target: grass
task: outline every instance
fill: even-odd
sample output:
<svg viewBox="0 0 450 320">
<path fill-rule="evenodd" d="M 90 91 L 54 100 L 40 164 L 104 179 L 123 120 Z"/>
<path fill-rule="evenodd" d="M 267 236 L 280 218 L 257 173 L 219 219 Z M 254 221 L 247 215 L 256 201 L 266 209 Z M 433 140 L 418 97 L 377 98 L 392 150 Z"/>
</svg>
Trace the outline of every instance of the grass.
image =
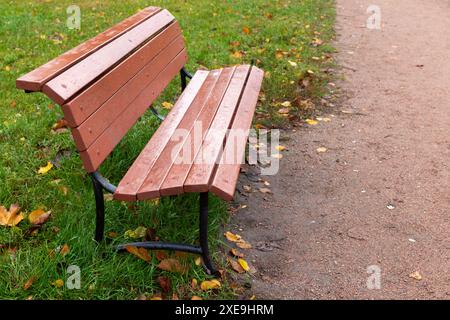
<svg viewBox="0 0 450 320">
<path fill-rule="evenodd" d="M 90 180 L 83 169 L 69 133 L 54 134 L 51 129 L 53 124 L 62 117 L 62 111 L 42 94 L 27 94 L 15 89 L 15 79 L 129 16 L 148 5 L 150 1 L 107 1 L 77 0 L 82 16 L 81 31 L 66 28 L 66 9 L 73 1 L 0 1 L 0 175 L 0 205 L 19 204 L 25 213 L 41 207 L 52 211 L 52 217 L 35 236 L 26 232 L 30 226 L 26 219 L 14 228 L 0 227 L 0 299 L 7 299 L 108 299 L 134 299 L 143 294 L 150 296 L 161 291 L 156 278 L 162 275 L 170 278 L 172 291 L 180 297 L 189 299 L 193 294 L 206 298 L 233 298 L 238 293 L 225 282 L 223 288 L 216 292 L 204 292 L 190 287 L 191 279 L 203 280 L 208 278 L 201 267 L 195 265 L 192 257 L 185 258 L 190 271 L 182 275 L 158 270 L 155 257 L 149 265 L 129 254 L 116 254 L 110 245 L 128 241 L 123 233 L 139 226 L 154 228 L 162 240 L 196 243 L 198 196 L 192 195 L 131 204 L 111 201 L 106 202 L 106 231 L 118 234 L 98 247 L 92 240 L 95 207 Z M 248 0 L 244 1 L 154 1 L 150 4 L 168 8 L 179 21 L 183 29 L 190 58 L 187 70 L 195 70 L 202 67 L 213 68 L 253 61 L 266 72 L 263 94 L 257 110 L 256 123 L 267 127 L 282 125 L 311 111 L 315 100 L 323 94 L 327 77 L 323 70 L 332 63 L 328 55 L 333 50 L 327 43 L 333 35 L 334 5 L 333 0 L 275 1 Z M 101 172 L 113 182 L 117 183 L 156 129 L 158 124 L 150 114 L 146 114 L 126 136 L 102 167 Z M 214 252 L 223 245 L 219 231 L 228 218 L 226 204 L 211 196 L 210 239 Z M 58 279 L 66 280 L 68 265 L 78 265 L 81 270 L 81 290 L 58 288 L 51 284 Z M 175 101 L 179 91 L 177 78 L 157 101 Z M 53 160 L 59 165 L 44 175 L 37 175 L 38 168 Z M 289 116 L 277 113 L 283 101 L 291 101 Z M 51 254 L 65 243 L 71 248 L 66 256 Z M 223 266 L 223 256 L 215 253 L 214 259 Z M 36 279 L 27 290 L 22 287 L 31 278 Z M 324 44 L 313 46 L 322 40 Z"/>
</svg>

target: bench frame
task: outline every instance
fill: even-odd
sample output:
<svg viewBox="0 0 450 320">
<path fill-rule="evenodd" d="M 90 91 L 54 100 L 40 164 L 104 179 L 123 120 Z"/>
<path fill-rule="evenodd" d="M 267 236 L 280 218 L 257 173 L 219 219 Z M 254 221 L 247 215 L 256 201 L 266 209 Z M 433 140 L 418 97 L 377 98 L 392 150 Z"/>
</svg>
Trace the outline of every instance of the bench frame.
<svg viewBox="0 0 450 320">
<path fill-rule="evenodd" d="M 217 275 L 218 271 L 215 267 L 210 256 L 208 242 L 208 200 L 209 192 L 201 192 L 199 202 L 199 246 L 180 243 L 157 241 L 134 242 L 119 245 L 115 248 L 119 251 L 123 251 L 130 246 L 139 247 L 152 250 L 170 250 L 186 252 L 201 255 L 206 272 L 211 275 Z M 116 186 L 111 183 L 97 171 L 95 171 L 89 174 L 92 182 L 96 206 L 96 224 L 94 240 L 100 243 L 103 239 L 104 235 L 105 215 L 105 204 L 103 190 L 112 194 L 116 191 Z M 180 70 L 181 86 L 183 92 L 187 85 L 187 79 L 192 79 L 193 76 L 184 67 Z M 162 122 L 166 117 L 160 115 L 154 107 L 150 104 L 149 108 L 154 115 Z"/>
</svg>

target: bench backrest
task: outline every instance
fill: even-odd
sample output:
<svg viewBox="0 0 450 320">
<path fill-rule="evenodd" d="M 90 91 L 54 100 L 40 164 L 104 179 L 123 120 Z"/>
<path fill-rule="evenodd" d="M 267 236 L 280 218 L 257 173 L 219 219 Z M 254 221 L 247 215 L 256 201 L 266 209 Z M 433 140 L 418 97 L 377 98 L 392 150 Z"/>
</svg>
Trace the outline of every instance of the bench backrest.
<svg viewBox="0 0 450 320">
<path fill-rule="evenodd" d="M 187 54 L 180 27 L 173 16 L 166 10 L 154 7 L 150 7 L 145 9 L 92 39 L 58 57 L 46 64 L 16 80 L 16 86 L 27 91 L 41 91 L 62 107 L 66 121 L 70 127 L 85 168 L 89 172 L 95 171 L 111 152 L 123 137 L 176 75 L 187 61 Z"/>
</svg>

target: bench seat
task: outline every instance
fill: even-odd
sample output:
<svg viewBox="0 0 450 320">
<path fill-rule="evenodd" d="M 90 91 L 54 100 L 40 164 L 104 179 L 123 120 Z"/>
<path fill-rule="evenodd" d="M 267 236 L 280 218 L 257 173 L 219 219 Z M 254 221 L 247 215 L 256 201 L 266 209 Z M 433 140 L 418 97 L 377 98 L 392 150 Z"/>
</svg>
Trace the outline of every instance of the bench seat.
<svg viewBox="0 0 450 320">
<path fill-rule="evenodd" d="M 241 164 L 243 158 L 249 129 L 251 124 L 263 76 L 263 72 L 255 66 L 242 65 L 209 71 L 198 71 L 194 76 L 168 115 L 120 182 L 114 194 L 115 199 L 128 201 L 143 200 L 189 192 L 211 192 L 225 200 L 232 200 Z"/>
</svg>

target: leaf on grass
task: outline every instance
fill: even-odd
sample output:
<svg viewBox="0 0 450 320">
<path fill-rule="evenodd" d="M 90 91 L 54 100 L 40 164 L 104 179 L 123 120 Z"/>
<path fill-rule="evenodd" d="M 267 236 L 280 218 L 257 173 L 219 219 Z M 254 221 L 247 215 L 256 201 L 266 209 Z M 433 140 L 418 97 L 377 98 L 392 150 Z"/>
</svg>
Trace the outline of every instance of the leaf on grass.
<svg viewBox="0 0 450 320">
<path fill-rule="evenodd" d="M 125 237 L 136 239 L 145 237 L 147 229 L 143 226 L 139 226 L 134 230 L 127 230 L 124 235 L 125 235 Z"/>
<path fill-rule="evenodd" d="M 238 261 L 239 265 L 241 266 L 244 271 L 249 271 L 250 269 L 247 262 L 245 262 L 247 261 L 241 258 L 239 258 Z"/>
<path fill-rule="evenodd" d="M 290 61 L 289 59 L 288 63 L 293 67 L 297 67 L 297 63 L 293 61 Z"/>
<path fill-rule="evenodd" d="M 306 119 L 305 122 L 310 125 L 317 125 L 318 123 L 318 121 L 311 119 Z"/>
<path fill-rule="evenodd" d="M 230 254 L 235 257 L 242 258 L 244 257 L 244 254 L 237 250 L 238 249 L 233 248 L 231 249 L 230 250 Z"/>
<path fill-rule="evenodd" d="M 242 58 L 243 54 L 242 51 L 236 51 L 234 52 L 230 55 L 234 58 L 238 58 L 236 59 Z"/>
<path fill-rule="evenodd" d="M 170 272 L 181 273 L 185 273 L 187 270 L 187 268 L 181 264 L 179 260 L 172 258 L 168 258 L 163 260 L 158 264 L 158 266 L 157 267 L 162 270 Z"/>
<path fill-rule="evenodd" d="M 281 106 L 286 107 L 291 107 L 291 102 L 289 101 L 283 101 L 285 102 L 281 103 Z"/>
<path fill-rule="evenodd" d="M 236 47 L 240 46 L 240 42 L 238 41 L 231 41 L 230 44 L 231 47 Z"/>
<path fill-rule="evenodd" d="M 227 239 L 227 240 L 232 242 L 236 242 L 240 240 L 241 240 L 241 236 L 240 235 L 234 234 L 229 231 L 228 231 L 224 233 L 224 235 Z"/>
<path fill-rule="evenodd" d="M 193 278 L 191 282 L 191 287 L 192 289 L 196 289 L 198 285 L 198 283 L 197 279 Z"/>
<path fill-rule="evenodd" d="M 43 167 L 40 167 L 38 171 L 38 174 L 45 174 L 53 168 L 53 164 L 49 161 L 48 161 L 47 165 Z"/>
<path fill-rule="evenodd" d="M 36 280 L 37 278 L 38 277 L 34 276 L 32 277 L 28 280 L 27 280 L 23 286 L 23 290 L 25 290 L 25 291 L 29 289 Z"/>
<path fill-rule="evenodd" d="M 202 282 L 200 286 L 200 288 L 204 291 L 206 291 L 216 289 L 221 287 L 221 284 L 219 280 L 215 279 L 211 280 L 207 280 Z"/>
<path fill-rule="evenodd" d="M 204 300 L 200 297 L 195 295 L 193 296 L 192 296 L 191 300 Z"/>
<path fill-rule="evenodd" d="M 53 123 L 52 130 L 54 130 L 55 131 L 59 129 L 66 128 L 67 128 L 67 122 L 64 118 L 59 120 L 54 124 Z"/>
<path fill-rule="evenodd" d="M 0 206 L 0 225 L 5 226 L 11 226 L 9 227 L 15 226 L 21 221 L 25 218 L 21 212 L 19 214 L 20 208 L 17 204 L 11 204 L 10 209 L 6 211 L 6 207 Z"/>
<path fill-rule="evenodd" d="M 170 110 L 173 106 L 173 104 L 169 102 L 166 101 L 162 103 L 163 108 L 168 109 Z"/>
<path fill-rule="evenodd" d="M 154 295 L 148 300 L 163 300 L 161 296 L 162 295 Z"/>
<path fill-rule="evenodd" d="M 240 263 L 233 259 L 228 259 L 228 261 L 231 267 L 235 272 L 240 273 L 240 274 L 245 273 L 245 270 L 243 268 L 240 264 Z"/>
<path fill-rule="evenodd" d="M 163 291 L 165 293 L 166 293 L 170 292 L 171 288 L 171 282 L 169 278 L 165 276 L 159 276 L 157 279 L 159 285 Z"/>
<path fill-rule="evenodd" d="M 49 218 L 51 214 L 51 211 L 44 211 L 44 210 L 40 208 L 31 212 L 28 217 L 29 222 L 34 225 L 41 225 L 45 223 Z"/>
<path fill-rule="evenodd" d="M 278 113 L 281 114 L 287 114 L 291 111 L 290 110 L 289 108 L 282 108 L 278 110 Z"/>
<path fill-rule="evenodd" d="M 59 253 L 63 256 L 64 256 L 70 252 L 70 247 L 66 244 L 65 243 L 61 249 L 60 249 Z"/>
<path fill-rule="evenodd" d="M 419 281 L 422 280 L 422 276 L 419 271 L 416 271 L 414 272 L 410 274 L 409 273 L 409 277 Z"/>
<path fill-rule="evenodd" d="M 151 258 L 148 253 L 148 251 L 144 248 L 139 248 L 135 246 L 127 246 L 125 247 L 128 252 L 145 261 L 148 262 L 152 259 Z"/>
<path fill-rule="evenodd" d="M 64 283 L 65 282 L 61 279 L 58 279 L 53 282 L 51 284 L 56 287 L 59 288 L 63 287 Z"/>
<path fill-rule="evenodd" d="M 249 27 L 245 26 L 242 30 L 244 34 L 249 34 L 251 32 Z"/>
<path fill-rule="evenodd" d="M 202 258 L 201 257 L 197 257 L 195 260 L 195 264 L 196 266 L 200 266 L 202 263 Z"/>
<path fill-rule="evenodd" d="M 168 257 L 166 252 L 162 250 L 156 250 L 154 251 L 153 251 L 157 260 L 159 261 L 163 261 L 164 260 Z"/>
<path fill-rule="evenodd" d="M 111 231 L 107 233 L 107 236 L 110 238 L 115 238 L 119 235 L 115 232 L 113 231 Z"/>
</svg>

